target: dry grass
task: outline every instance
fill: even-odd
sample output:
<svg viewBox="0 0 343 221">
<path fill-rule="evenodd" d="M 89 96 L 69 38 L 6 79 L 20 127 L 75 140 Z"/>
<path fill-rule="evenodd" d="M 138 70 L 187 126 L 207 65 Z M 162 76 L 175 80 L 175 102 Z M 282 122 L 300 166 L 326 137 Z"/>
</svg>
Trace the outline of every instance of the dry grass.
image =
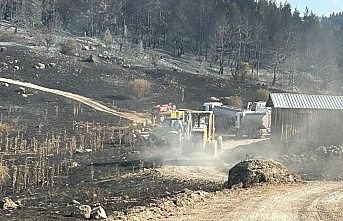
<svg viewBox="0 0 343 221">
<path fill-rule="evenodd" d="M 257 90 L 256 93 L 256 100 L 261 101 L 268 101 L 269 96 L 270 92 L 268 89 L 263 89 L 261 88 Z"/>
<path fill-rule="evenodd" d="M 4 124 L 0 124 L 0 134 L 5 133 L 9 131 L 9 126 Z"/>
<path fill-rule="evenodd" d="M 63 54 L 70 55 L 74 53 L 76 49 L 76 41 L 72 39 L 68 39 L 68 40 L 61 44 L 61 53 Z"/>
<path fill-rule="evenodd" d="M 9 176 L 9 170 L 7 166 L 1 165 L 0 166 L 0 186 L 1 186 L 8 180 Z"/>
<path fill-rule="evenodd" d="M 230 96 L 228 100 L 228 105 L 232 106 L 233 107 L 241 108 L 243 106 L 243 102 L 241 97 L 237 96 Z"/>
</svg>

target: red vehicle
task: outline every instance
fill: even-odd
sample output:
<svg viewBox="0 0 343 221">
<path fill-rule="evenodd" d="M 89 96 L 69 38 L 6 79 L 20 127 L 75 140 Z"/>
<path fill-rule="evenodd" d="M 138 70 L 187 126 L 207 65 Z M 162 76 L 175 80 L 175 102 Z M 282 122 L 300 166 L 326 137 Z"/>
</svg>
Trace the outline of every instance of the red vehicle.
<svg viewBox="0 0 343 221">
<path fill-rule="evenodd" d="M 160 113 L 167 112 L 173 110 L 177 109 L 176 108 L 175 104 L 174 106 L 173 103 L 169 103 L 167 104 L 163 104 L 157 105 L 152 108 L 152 115 L 158 115 Z"/>
</svg>

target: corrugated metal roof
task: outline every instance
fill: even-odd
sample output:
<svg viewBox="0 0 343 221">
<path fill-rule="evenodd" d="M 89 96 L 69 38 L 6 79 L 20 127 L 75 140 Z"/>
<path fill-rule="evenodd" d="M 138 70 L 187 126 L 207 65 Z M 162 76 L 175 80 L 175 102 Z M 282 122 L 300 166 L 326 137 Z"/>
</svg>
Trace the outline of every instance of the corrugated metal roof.
<svg viewBox="0 0 343 221">
<path fill-rule="evenodd" d="M 285 93 L 271 93 L 270 96 L 272 102 L 272 106 L 276 108 L 289 108 L 310 109 L 343 109 L 343 96 L 318 95 L 297 94 Z"/>
</svg>

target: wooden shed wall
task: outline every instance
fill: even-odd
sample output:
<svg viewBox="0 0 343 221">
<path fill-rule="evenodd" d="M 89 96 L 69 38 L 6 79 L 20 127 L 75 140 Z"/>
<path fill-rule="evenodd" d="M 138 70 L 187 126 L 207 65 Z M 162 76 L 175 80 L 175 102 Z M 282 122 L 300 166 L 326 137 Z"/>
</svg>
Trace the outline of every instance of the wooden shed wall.
<svg viewBox="0 0 343 221">
<path fill-rule="evenodd" d="M 338 145 L 343 143 L 343 110 L 334 110 L 312 109 L 289 109 L 273 108 L 272 112 L 271 127 L 271 137 L 272 141 L 284 144 L 291 143 L 314 143 L 324 145 Z"/>
</svg>

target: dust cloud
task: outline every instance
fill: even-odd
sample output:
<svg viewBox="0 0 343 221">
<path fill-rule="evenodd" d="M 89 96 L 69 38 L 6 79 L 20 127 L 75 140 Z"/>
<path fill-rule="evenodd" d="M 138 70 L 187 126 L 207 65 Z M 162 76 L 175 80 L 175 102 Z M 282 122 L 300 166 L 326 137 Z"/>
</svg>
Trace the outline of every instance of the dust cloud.
<svg viewBox="0 0 343 221">
<path fill-rule="evenodd" d="M 304 144 L 295 148 L 287 147 L 283 147 L 278 143 L 274 143 L 268 138 L 262 139 L 233 139 L 224 141 L 222 153 L 215 157 L 209 152 L 203 151 L 195 151 L 186 156 L 182 153 L 182 149 L 180 145 L 170 146 L 171 145 L 159 146 L 149 146 L 141 147 L 140 156 L 146 160 L 160 162 L 160 165 L 167 166 L 190 167 L 205 167 L 218 169 L 222 172 L 227 174 L 230 168 L 242 161 L 249 160 L 273 160 L 281 163 L 287 167 L 290 173 L 294 173 L 300 175 L 304 180 L 311 181 L 320 180 L 335 181 L 339 181 L 343 180 L 343 172 L 341 169 L 343 165 L 342 159 L 343 155 L 343 147 L 338 145 L 339 141 L 333 142 L 336 145 L 320 145 L 312 144 L 304 141 Z M 310 126 L 313 127 L 314 123 Z"/>
<path fill-rule="evenodd" d="M 307 145 L 306 147 L 296 150 L 292 149 L 288 149 L 276 143 L 271 142 L 268 138 L 267 140 L 260 140 L 250 144 L 242 145 L 226 150 L 221 156 L 222 161 L 230 167 L 242 161 L 247 160 L 259 159 L 264 160 L 273 160 L 281 163 L 287 167 L 290 173 L 294 173 L 300 175 L 304 180 L 311 181 L 321 180 L 332 181 L 339 181 L 343 180 L 343 172 L 341 169 L 343 165 L 342 158 L 342 151 L 343 147 L 334 145 L 324 146 Z"/>
</svg>

